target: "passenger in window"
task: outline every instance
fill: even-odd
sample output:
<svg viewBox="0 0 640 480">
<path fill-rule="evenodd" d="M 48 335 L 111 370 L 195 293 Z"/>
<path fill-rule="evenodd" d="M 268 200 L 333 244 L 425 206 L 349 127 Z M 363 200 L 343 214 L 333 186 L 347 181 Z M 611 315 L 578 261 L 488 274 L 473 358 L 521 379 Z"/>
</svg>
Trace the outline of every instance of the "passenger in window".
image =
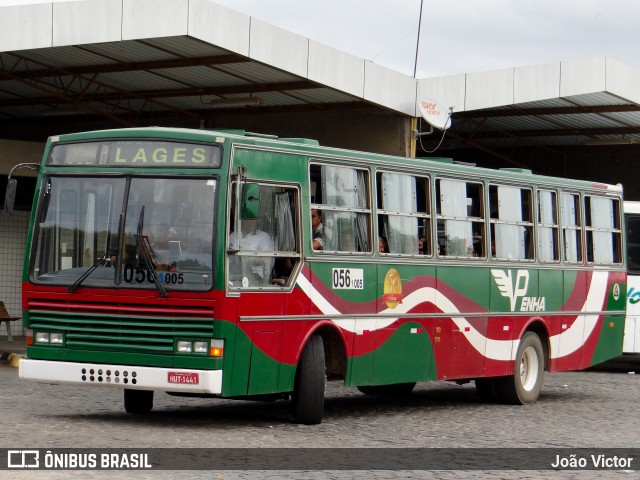
<svg viewBox="0 0 640 480">
<path fill-rule="evenodd" d="M 483 243 L 482 228 L 480 224 L 474 222 L 473 226 L 472 247 L 472 253 L 473 257 L 483 257 Z"/>
<path fill-rule="evenodd" d="M 313 209 L 311 210 L 312 230 L 312 248 L 315 250 L 323 250 L 324 246 L 324 228 L 322 222 L 322 215 L 320 211 L 321 210 Z"/>
<path fill-rule="evenodd" d="M 258 229 L 257 224 L 257 219 L 248 219 L 241 222 L 242 228 L 242 234 L 240 239 L 236 231 L 232 232 L 229 236 L 230 249 L 254 251 L 273 251 L 274 247 L 273 241 L 268 233 Z M 273 259 L 269 257 L 254 257 L 256 258 L 243 257 L 243 262 L 249 262 L 249 269 L 254 278 L 251 284 L 263 284 L 269 281 Z"/>
<path fill-rule="evenodd" d="M 268 233 L 257 228 L 257 219 L 247 219 L 242 221 L 242 235 L 238 243 L 237 232 L 232 232 L 229 237 L 231 249 L 259 251 L 264 250 L 273 250 L 273 242 Z"/>
<path fill-rule="evenodd" d="M 389 253 L 389 249 L 387 240 L 384 236 L 380 236 L 379 239 L 379 252 L 382 253 Z"/>
<path fill-rule="evenodd" d="M 425 237 L 420 237 L 418 240 L 418 254 L 426 254 L 425 248 L 426 244 L 426 240 Z"/>
</svg>

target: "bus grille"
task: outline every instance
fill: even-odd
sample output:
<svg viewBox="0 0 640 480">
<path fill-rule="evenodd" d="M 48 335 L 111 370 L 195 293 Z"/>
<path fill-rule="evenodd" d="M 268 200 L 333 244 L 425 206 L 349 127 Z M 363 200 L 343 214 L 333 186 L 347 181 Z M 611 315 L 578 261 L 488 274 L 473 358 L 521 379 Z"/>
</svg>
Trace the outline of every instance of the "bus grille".
<svg viewBox="0 0 640 480">
<path fill-rule="evenodd" d="M 174 350 L 174 338 L 210 338 L 213 334 L 213 305 L 207 306 L 172 305 L 126 304 L 75 303 L 34 299 L 29 302 L 28 319 L 29 328 L 36 330 L 65 332 L 65 347 L 69 349 L 116 351 L 131 353 L 162 354 L 172 354 Z"/>
</svg>

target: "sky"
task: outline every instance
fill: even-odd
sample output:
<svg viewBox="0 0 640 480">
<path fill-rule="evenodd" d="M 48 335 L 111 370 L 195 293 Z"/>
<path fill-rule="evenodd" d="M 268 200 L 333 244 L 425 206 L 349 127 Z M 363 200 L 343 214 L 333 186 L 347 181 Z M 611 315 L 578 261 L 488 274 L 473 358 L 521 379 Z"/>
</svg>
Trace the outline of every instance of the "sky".
<svg viewBox="0 0 640 480">
<path fill-rule="evenodd" d="M 485 71 L 521 66 L 582 59 L 597 56 L 607 56 L 640 69 L 640 45 L 639 38 L 640 0 L 212 0 L 217 3 L 408 75 L 415 75 L 419 78 Z M 47 0 L 0 0 L 0 6 L 47 2 Z"/>
</svg>

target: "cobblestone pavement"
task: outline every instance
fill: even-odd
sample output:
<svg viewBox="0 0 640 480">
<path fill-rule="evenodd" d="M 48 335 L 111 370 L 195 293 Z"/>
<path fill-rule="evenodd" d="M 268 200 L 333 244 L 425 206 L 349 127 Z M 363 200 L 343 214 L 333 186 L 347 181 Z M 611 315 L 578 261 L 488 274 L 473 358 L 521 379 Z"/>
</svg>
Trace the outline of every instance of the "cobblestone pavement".
<svg viewBox="0 0 640 480">
<path fill-rule="evenodd" d="M 269 403 L 214 399 L 182 398 L 157 393 L 152 414 L 143 416 L 127 415 L 123 410 L 121 390 L 57 386 L 19 381 L 17 369 L 0 365 L 0 448 L 231 448 L 298 447 L 315 448 L 374 447 L 503 448 L 640 448 L 640 414 L 637 409 L 640 390 L 640 356 L 631 356 L 590 371 L 546 374 L 543 390 L 537 403 L 527 406 L 492 405 L 480 402 L 472 383 L 463 385 L 441 382 L 419 384 L 411 396 L 404 398 L 371 397 L 333 382 L 328 384 L 324 422 L 316 426 L 297 425 L 291 421 L 288 401 L 278 401 Z M 235 471 L 73 472 L 65 471 L 11 472 L 11 479 L 105 478 L 264 479 L 297 478 L 319 479 L 342 478 L 371 479 L 404 478 L 545 479 L 640 478 L 639 471 L 407 471 L 339 471 L 327 469 L 319 471 Z M 0 478 L 9 478 L 7 471 L 0 471 Z"/>
</svg>

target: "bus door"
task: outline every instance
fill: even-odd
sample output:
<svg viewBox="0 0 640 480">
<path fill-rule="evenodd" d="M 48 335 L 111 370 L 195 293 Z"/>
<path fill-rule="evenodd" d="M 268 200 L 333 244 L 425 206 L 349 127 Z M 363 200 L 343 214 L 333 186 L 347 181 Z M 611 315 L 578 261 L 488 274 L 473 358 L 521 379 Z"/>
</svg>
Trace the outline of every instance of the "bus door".
<svg viewBox="0 0 640 480">
<path fill-rule="evenodd" d="M 299 189 L 294 186 L 264 182 L 247 181 L 242 175 L 238 175 L 237 180 L 233 182 L 230 201 L 231 206 L 228 231 L 227 268 L 227 287 L 230 295 L 238 297 L 237 306 L 239 329 L 234 360 L 234 384 L 241 384 L 244 378 L 248 394 L 272 393 L 279 390 L 282 362 L 282 344 L 284 322 L 287 315 L 301 312 L 290 311 L 289 302 L 296 276 L 300 268 Z M 243 368 L 235 367 L 244 364 Z"/>
</svg>

